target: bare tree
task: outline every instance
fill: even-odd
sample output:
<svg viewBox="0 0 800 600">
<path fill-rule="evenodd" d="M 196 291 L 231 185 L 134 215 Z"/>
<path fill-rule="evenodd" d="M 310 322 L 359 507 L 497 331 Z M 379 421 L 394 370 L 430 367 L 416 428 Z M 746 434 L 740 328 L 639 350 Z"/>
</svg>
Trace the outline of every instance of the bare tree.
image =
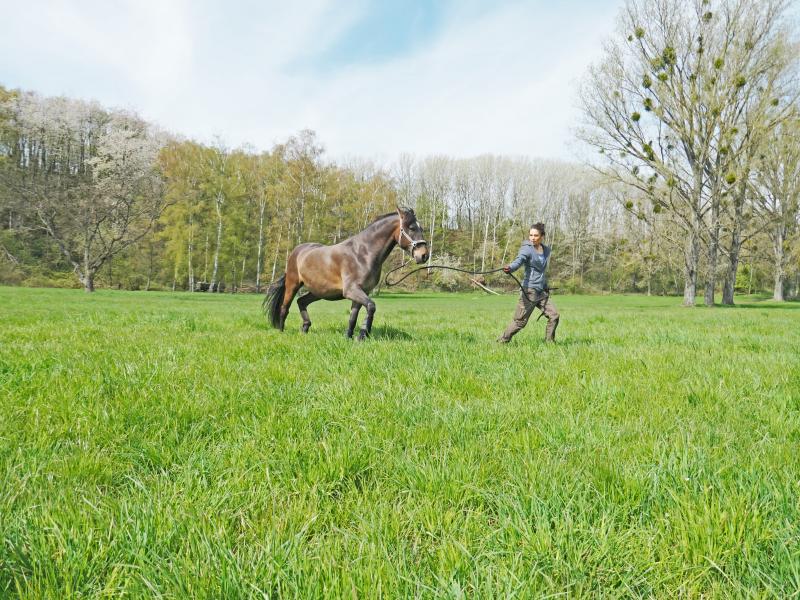
<svg viewBox="0 0 800 600">
<path fill-rule="evenodd" d="M 789 242 L 796 238 L 798 231 L 798 205 L 800 201 L 800 121 L 796 117 L 779 128 L 766 146 L 759 165 L 757 178 L 758 202 L 768 221 L 767 232 L 772 243 L 774 283 L 773 300 L 783 301 L 785 297 L 784 289 L 789 256 Z"/>
<path fill-rule="evenodd" d="M 713 283 L 719 239 L 721 193 L 729 149 L 727 140 L 735 135 L 745 97 L 762 83 L 749 69 L 757 69 L 760 56 L 772 49 L 768 41 L 776 35 L 787 4 L 782 0 L 766 0 L 756 3 L 746 0 L 628 0 L 620 17 L 618 36 L 607 44 L 601 64 L 591 69 L 580 94 L 586 123 L 579 136 L 604 156 L 599 168 L 606 176 L 647 194 L 651 201 L 675 214 L 685 236 L 684 305 L 694 306 L 702 241 L 707 238 L 710 283 L 706 300 L 713 304 Z"/>
<path fill-rule="evenodd" d="M 56 244 L 87 292 L 93 292 L 97 271 L 113 257 L 138 241 L 148 233 L 164 207 L 160 177 L 155 166 L 162 140 L 136 115 L 123 111 L 106 111 L 96 104 L 62 98 L 43 98 L 31 93 L 23 93 L 11 99 L 10 111 L 20 139 L 13 155 L 15 170 L 4 170 L 5 184 L 18 196 L 25 199 L 40 227 Z"/>
<path fill-rule="evenodd" d="M 740 4 L 723 5 L 721 16 L 731 30 L 725 67 L 735 74 L 733 82 L 737 92 L 720 101 L 722 122 L 717 138 L 718 164 L 716 183 L 717 193 L 712 198 L 726 218 L 729 240 L 726 252 L 728 260 L 723 285 L 722 304 L 734 304 L 734 287 L 742 245 L 751 237 L 759 232 L 762 227 L 745 222 L 747 197 L 752 188 L 755 165 L 758 157 L 771 142 L 776 129 L 796 112 L 795 105 L 800 89 L 797 78 L 798 58 L 798 44 L 792 41 L 784 16 L 787 4 L 783 0 Z M 710 279 L 705 296 L 713 298 L 713 280 Z M 712 237 L 713 242 L 721 241 Z"/>
</svg>

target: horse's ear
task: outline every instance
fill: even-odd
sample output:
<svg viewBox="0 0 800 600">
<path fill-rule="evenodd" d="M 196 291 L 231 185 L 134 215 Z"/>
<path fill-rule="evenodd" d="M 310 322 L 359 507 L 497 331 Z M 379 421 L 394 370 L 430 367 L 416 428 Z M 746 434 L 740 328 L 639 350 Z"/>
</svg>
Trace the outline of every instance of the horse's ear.
<svg viewBox="0 0 800 600">
<path fill-rule="evenodd" d="M 396 208 L 397 212 L 401 219 L 403 218 L 403 213 L 401 208 L 396 205 Z"/>
</svg>

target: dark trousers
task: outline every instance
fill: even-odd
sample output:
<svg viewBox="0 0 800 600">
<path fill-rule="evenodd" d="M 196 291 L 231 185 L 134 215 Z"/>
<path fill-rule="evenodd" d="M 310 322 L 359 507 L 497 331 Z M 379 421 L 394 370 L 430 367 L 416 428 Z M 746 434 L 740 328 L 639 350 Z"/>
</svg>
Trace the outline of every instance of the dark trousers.
<svg viewBox="0 0 800 600">
<path fill-rule="evenodd" d="M 510 341 L 513 336 L 525 327 L 534 309 L 538 308 L 548 320 L 545 339 L 548 341 L 554 341 L 556 329 L 559 322 L 559 313 L 547 292 L 538 292 L 531 288 L 525 290 L 527 294 L 521 294 L 512 320 L 498 341 L 505 342 Z"/>
</svg>

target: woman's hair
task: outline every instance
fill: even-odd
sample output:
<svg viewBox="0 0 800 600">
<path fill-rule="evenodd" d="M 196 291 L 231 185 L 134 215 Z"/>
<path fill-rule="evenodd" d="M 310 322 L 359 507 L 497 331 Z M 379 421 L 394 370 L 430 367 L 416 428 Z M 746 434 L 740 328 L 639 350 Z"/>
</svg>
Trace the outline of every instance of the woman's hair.
<svg viewBox="0 0 800 600">
<path fill-rule="evenodd" d="M 544 238 L 545 234 L 545 225 L 541 222 L 537 222 L 530 227 L 530 229 L 536 229 Z"/>
</svg>

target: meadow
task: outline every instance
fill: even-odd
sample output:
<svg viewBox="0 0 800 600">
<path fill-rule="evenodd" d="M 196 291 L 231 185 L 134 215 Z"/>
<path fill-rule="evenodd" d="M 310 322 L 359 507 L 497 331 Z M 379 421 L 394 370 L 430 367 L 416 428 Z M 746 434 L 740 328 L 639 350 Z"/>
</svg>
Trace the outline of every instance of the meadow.
<svg viewBox="0 0 800 600">
<path fill-rule="evenodd" d="M 544 319 L 532 323 L 507 346 L 494 342 L 513 312 L 516 295 L 380 294 L 372 339 L 361 344 L 344 338 L 349 302 L 311 304 L 312 331 L 304 337 L 295 305 L 283 334 L 267 327 L 259 296 L 0 288 L 0 598 L 311 598 L 318 597 L 453 598 L 604 597 L 658 598 L 800 597 L 800 304 L 739 297 L 737 308 L 681 308 L 679 298 L 624 296 L 555 296 L 562 317 L 558 345 L 543 344 Z"/>
</svg>

